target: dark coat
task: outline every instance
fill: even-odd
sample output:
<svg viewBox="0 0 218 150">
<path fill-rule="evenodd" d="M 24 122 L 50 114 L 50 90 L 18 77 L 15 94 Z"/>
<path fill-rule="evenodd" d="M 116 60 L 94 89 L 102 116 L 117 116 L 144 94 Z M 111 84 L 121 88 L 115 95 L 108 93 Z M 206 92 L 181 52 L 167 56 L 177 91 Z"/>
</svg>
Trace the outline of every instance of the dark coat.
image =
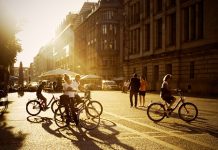
<svg viewBox="0 0 218 150">
<path fill-rule="evenodd" d="M 131 80 L 129 86 L 130 91 L 134 92 L 138 92 L 140 87 L 140 79 L 139 79 L 135 77 L 131 78 Z"/>
</svg>

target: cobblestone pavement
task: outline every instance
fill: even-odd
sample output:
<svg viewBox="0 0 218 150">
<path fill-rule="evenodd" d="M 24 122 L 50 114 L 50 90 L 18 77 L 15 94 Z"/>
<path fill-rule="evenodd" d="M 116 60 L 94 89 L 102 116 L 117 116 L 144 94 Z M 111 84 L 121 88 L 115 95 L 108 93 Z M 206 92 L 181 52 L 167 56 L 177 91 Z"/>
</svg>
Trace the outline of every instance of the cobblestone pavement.
<svg viewBox="0 0 218 150">
<path fill-rule="evenodd" d="M 166 118 L 159 123 L 155 123 L 149 120 L 146 113 L 147 107 L 130 108 L 129 99 L 129 95 L 118 91 L 93 91 L 91 94 L 92 98 L 99 101 L 103 104 L 104 110 L 101 119 L 100 126 L 96 129 L 89 131 L 87 131 L 82 128 L 77 128 L 73 125 L 65 128 L 58 128 L 53 120 L 53 114 L 50 109 L 45 112 L 41 112 L 38 116 L 29 116 L 26 112 L 25 106 L 29 99 L 35 99 L 35 93 L 25 93 L 23 97 L 18 97 L 17 93 L 9 94 L 9 108 L 5 114 L 0 119 L 0 150 L 37 149 L 89 149 L 95 150 L 100 149 L 109 149 L 113 150 L 118 149 L 125 149 L 129 150 L 134 149 L 140 150 L 173 149 L 198 149 L 203 150 L 214 149 L 218 149 L 218 99 L 213 99 L 190 97 L 186 97 L 187 100 L 196 104 L 199 110 L 199 115 L 197 119 L 191 123 L 187 123 L 178 118 L 177 110 L 170 118 Z M 158 94 L 147 93 L 146 98 L 146 104 L 147 106 L 150 102 L 161 101 Z M 45 93 L 47 99 L 51 98 L 52 94 Z M 54 95 L 58 96 L 61 94 L 56 94 Z"/>
</svg>

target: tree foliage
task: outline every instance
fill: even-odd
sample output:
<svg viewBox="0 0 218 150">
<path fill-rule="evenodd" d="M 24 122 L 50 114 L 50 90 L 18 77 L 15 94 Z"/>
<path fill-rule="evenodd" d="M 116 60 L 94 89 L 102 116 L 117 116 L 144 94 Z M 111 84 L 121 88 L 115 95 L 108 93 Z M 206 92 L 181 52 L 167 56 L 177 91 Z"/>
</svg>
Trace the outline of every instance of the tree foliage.
<svg viewBox="0 0 218 150">
<path fill-rule="evenodd" d="M 17 39 L 16 40 L 16 36 L 15 36 L 18 31 L 18 27 L 17 27 L 15 22 L 13 19 L 6 15 L 6 14 L 4 11 L 0 10 L 0 22 L 1 20 L 0 27 L 0 65 L 2 65 L 6 67 L 13 64 L 15 61 L 17 54 L 17 53 L 21 51 L 21 46 Z"/>
</svg>

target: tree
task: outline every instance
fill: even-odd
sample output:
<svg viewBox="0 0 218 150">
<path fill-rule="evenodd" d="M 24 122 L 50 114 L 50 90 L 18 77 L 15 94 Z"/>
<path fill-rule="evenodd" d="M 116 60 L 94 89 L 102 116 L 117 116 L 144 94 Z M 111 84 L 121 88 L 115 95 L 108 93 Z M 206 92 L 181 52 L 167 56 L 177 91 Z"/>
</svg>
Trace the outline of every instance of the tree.
<svg viewBox="0 0 218 150">
<path fill-rule="evenodd" d="M 16 26 L 16 22 L 10 17 L 7 15 L 6 14 L 4 10 L 0 7 L 0 21 L 1 19 L 0 28 L 0 66 L 7 67 L 11 65 L 15 62 L 16 58 L 18 52 L 21 52 L 21 46 L 17 39 L 16 40 L 16 36 L 15 36 L 18 31 L 18 27 Z"/>
<path fill-rule="evenodd" d="M 23 87 L 24 81 L 23 67 L 22 62 L 20 62 L 19 71 L 19 77 L 18 82 L 19 86 Z"/>
</svg>

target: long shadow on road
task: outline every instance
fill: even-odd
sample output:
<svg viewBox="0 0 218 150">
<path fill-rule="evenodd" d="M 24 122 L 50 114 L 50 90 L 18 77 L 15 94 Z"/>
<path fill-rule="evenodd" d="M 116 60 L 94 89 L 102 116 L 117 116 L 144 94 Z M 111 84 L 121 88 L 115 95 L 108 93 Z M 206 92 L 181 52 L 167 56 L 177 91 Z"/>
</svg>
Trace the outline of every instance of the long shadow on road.
<svg viewBox="0 0 218 150">
<path fill-rule="evenodd" d="M 69 139 L 73 142 L 71 143 L 76 146 L 80 149 L 90 149 L 94 150 L 105 149 L 105 148 L 110 149 L 124 149 L 133 150 L 134 148 L 125 144 L 120 141 L 117 137 L 120 133 L 120 132 L 113 128 L 117 126 L 116 125 L 114 122 L 101 118 L 101 120 L 100 127 L 97 128 L 93 130 L 83 130 L 83 129 L 79 127 L 71 126 L 68 128 L 59 128 L 60 133 L 62 133 L 64 137 Z M 101 131 L 102 127 L 105 130 L 107 130 L 107 132 Z"/>
<path fill-rule="evenodd" d="M 158 125 L 171 129 L 179 131 L 188 133 L 189 134 L 200 134 L 207 133 L 216 138 L 218 138 L 218 131 L 216 127 L 208 124 L 207 123 L 203 124 L 201 123 L 203 122 L 194 121 L 194 122 L 187 124 L 174 123 L 170 123 L 164 122 L 158 123 Z"/>
<path fill-rule="evenodd" d="M 9 126 L 7 123 L 7 118 L 4 116 L 7 115 L 7 111 L 4 115 L 0 116 L 0 149 L 3 150 L 17 150 L 21 148 L 23 144 L 23 142 L 25 139 L 27 134 L 25 134 L 20 131 L 16 133 L 15 134 L 12 130 L 15 128 L 13 126 Z"/>
<path fill-rule="evenodd" d="M 50 118 L 37 116 L 33 117 L 34 116 L 30 116 L 26 118 L 28 119 L 27 120 L 32 123 L 42 123 L 42 127 L 49 133 L 55 136 L 60 138 L 63 137 L 71 141 L 73 145 L 74 146 L 78 147 L 80 149 L 88 149 L 97 150 L 106 148 L 109 149 L 124 149 L 133 150 L 134 148 L 125 144 L 120 141 L 117 137 L 117 136 L 121 133 L 114 128 L 117 126 L 114 122 L 101 118 L 100 126 L 97 128 L 93 130 L 84 130 L 84 129 L 80 127 L 76 127 L 75 125 L 71 125 L 68 127 L 53 129 L 50 128 L 53 123 L 52 119 Z M 107 130 L 107 132 L 103 132 L 106 130 Z M 104 131 L 101 131 L 102 128 Z"/>
</svg>

